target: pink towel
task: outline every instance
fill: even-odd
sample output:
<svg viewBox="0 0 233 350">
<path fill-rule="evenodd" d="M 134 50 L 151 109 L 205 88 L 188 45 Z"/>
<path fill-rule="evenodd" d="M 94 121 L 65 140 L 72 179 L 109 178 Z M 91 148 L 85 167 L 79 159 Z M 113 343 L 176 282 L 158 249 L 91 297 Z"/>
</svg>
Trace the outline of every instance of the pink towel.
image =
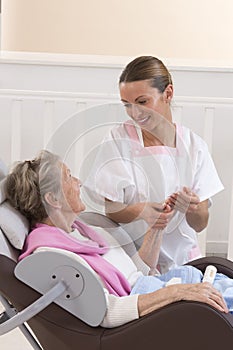
<svg viewBox="0 0 233 350">
<path fill-rule="evenodd" d="M 91 241 L 80 241 L 59 228 L 43 224 L 37 224 L 27 237 L 23 251 L 19 258 L 21 260 L 35 251 L 38 247 L 51 247 L 63 249 L 76 253 L 86 261 L 101 278 L 103 281 L 110 294 L 113 294 L 119 296 L 124 296 L 129 295 L 131 289 L 127 280 L 119 270 L 115 268 L 112 264 L 105 260 L 101 255 L 105 254 L 109 249 L 107 244 L 98 233 L 88 226 L 76 220 L 73 225 L 79 232 L 89 238 Z"/>
</svg>

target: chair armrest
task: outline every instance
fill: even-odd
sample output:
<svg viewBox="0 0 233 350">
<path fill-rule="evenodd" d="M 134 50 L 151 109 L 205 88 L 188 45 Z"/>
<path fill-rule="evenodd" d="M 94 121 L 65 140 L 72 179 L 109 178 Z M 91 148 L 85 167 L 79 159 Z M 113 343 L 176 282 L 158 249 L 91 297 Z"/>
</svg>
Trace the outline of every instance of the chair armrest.
<svg viewBox="0 0 233 350">
<path fill-rule="evenodd" d="M 184 350 L 203 349 L 219 350 L 221 348 L 232 348 L 233 336 L 233 315 L 222 313 L 206 304 L 198 302 L 186 301 L 180 301 L 168 305 L 164 307 L 125 325 L 105 331 L 105 335 L 102 339 L 102 343 L 101 350 L 115 350 L 120 349 L 124 350 L 129 349 L 139 350 L 146 349 L 161 349 L 165 350 L 174 349 Z"/>
<path fill-rule="evenodd" d="M 27 321 L 53 302 L 60 306 L 89 325 L 94 327 L 99 325 L 104 317 L 106 310 L 106 301 L 104 292 L 100 283 L 92 271 L 87 268 L 80 262 L 68 255 L 61 251 L 44 251 L 33 254 L 27 257 L 17 264 L 15 270 L 15 276 L 21 281 L 35 290 L 44 295 L 38 299 L 11 319 L 3 323 L 0 327 L 0 335 L 9 331 Z"/>
<path fill-rule="evenodd" d="M 219 257 L 211 256 L 209 257 L 205 257 L 198 259 L 192 261 L 187 263 L 186 265 L 191 265 L 197 268 L 203 272 L 203 274 L 205 270 L 208 265 L 214 265 L 219 273 L 222 273 L 226 275 L 231 278 L 233 278 L 233 262 L 225 258 Z"/>
</svg>

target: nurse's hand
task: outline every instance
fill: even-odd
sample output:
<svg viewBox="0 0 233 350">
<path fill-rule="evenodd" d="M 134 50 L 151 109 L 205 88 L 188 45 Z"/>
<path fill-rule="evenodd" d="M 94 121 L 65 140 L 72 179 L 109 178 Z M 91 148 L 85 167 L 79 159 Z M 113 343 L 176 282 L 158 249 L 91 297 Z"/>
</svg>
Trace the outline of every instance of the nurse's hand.
<svg viewBox="0 0 233 350">
<path fill-rule="evenodd" d="M 174 214 L 174 211 L 168 203 L 164 203 L 162 204 L 154 202 L 149 202 L 147 203 L 141 203 L 142 207 L 142 209 L 140 213 L 139 218 L 145 220 L 149 226 L 150 227 L 154 229 L 165 229 L 167 225 L 172 218 Z"/>
<path fill-rule="evenodd" d="M 173 194 L 166 200 L 166 203 L 176 210 L 177 210 L 185 214 L 187 222 L 196 232 L 200 232 L 205 229 L 208 223 L 209 216 L 208 207 L 208 199 L 201 202 L 198 196 L 188 188 L 184 186 L 183 190 Z"/>
<path fill-rule="evenodd" d="M 184 213 L 189 213 L 196 212 L 198 208 L 200 201 L 199 197 L 187 187 L 183 187 L 183 190 L 172 194 L 166 201 L 166 203 L 176 210 L 181 212 Z"/>
</svg>

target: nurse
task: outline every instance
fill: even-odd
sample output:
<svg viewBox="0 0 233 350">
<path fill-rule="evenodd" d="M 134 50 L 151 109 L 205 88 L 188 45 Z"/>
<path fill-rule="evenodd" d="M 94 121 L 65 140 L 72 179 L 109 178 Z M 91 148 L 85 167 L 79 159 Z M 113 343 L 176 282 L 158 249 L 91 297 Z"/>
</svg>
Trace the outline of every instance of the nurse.
<svg viewBox="0 0 233 350">
<path fill-rule="evenodd" d="M 202 231 L 208 225 L 210 198 L 224 188 L 219 178 L 206 144 L 200 137 L 184 126 L 178 125 L 173 122 L 171 106 L 173 95 L 173 85 L 171 75 L 161 60 L 151 56 L 143 56 L 135 59 L 126 66 L 119 79 L 119 89 L 122 102 L 130 119 L 124 123 L 114 127 L 105 138 L 98 153 L 92 170 L 84 186 L 88 193 L 99 202 L 104 201 L 106 215 L 116 222 L 122 224 L 138 246 L 142 244 L 144 234 L 149 226 L 163 230 L 163 237 L 159 258 L 156 268 L 161 273 L 201 256 L 197 241 L 197 233 Z"/>
</svg>

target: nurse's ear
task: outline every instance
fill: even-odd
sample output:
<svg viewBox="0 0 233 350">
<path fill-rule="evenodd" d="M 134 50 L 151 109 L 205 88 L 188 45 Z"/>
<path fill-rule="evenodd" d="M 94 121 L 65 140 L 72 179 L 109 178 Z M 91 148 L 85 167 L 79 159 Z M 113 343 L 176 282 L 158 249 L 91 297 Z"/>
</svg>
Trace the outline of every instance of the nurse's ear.
<svg viewBox="0 0 233 350">
<path fill-rule="evenodd" d="M 169 84 L 166 88 L 163 93 L 164 99 L 164 100 L 166 103 L 170 103 L 173 97 L 173 85 L 171 84 Z"/>
<path fill-rule="evenodd" d="M 44 198 L 47 204 L 48 204 L 55 209 L 61 209 L 62 206 L 60 202 L 57 198 L 54 193 L 50 192 L 49 192 L 45 194 Z"/>
</svg>

